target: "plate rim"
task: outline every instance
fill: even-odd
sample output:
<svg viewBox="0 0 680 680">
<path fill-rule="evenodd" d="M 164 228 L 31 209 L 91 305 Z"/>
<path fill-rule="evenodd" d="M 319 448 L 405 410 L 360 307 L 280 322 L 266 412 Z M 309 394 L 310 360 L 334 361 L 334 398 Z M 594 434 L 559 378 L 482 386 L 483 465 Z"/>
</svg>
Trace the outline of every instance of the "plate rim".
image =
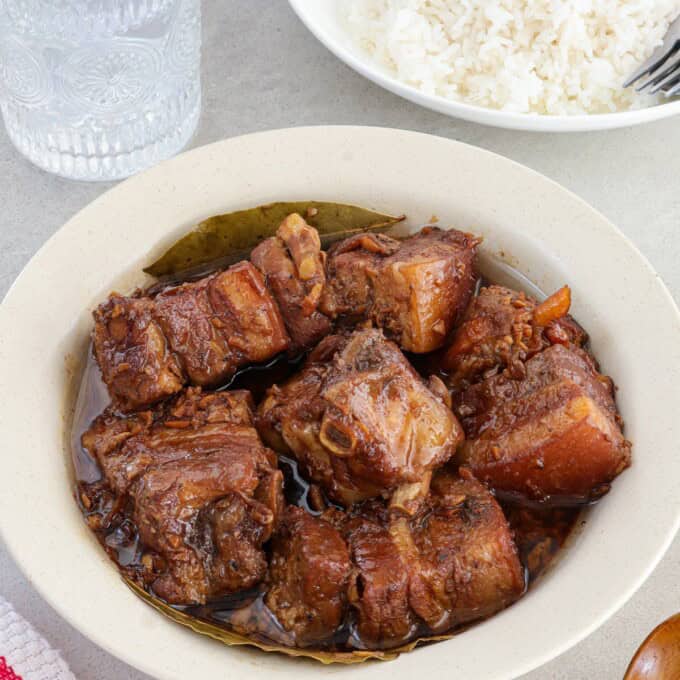
<svg viewBox="0 0 680 680">
<path fill-rule="evenodd" d="M 659 293 L 674 316 L 676 322 L 680 324 L 680 311 L 672 295 L 659 275 L 633 242 L 608 219 L 584 200 L 555 181 L 516 161 L 479 147 L 436 135 L 388 128 L 368 126 L 318 125 L 262 131 L 225 139 L 189 150 L 111 188 L 83 207 L 53 234 L 29 260 L 9 288 L 0 305 L 0 330 L 11 321 L 7 317 L 7 303 L 21 286 L 45 252 L 57 239 L 67 238 L 69 225 L 78 220 L 84 212 L 118 194 L 124 195 L 140 178 L 160 180 L 169 165 L 180 167 L 205 155 L 236 140 L 246 141 L 250 138 L 295 134 L 363 131 L 415 138 L 436 139 L 452 148 L 465 147 L 470 152 L 486 156 L 492 162 L 505 164 L 535 180 L 545 183 L 598 219 L 602 228 L 606 227 L 610 234 L 625 243 L 637 261 L 654 279 Z M 649 577 L 667 551 L 680 527 L 680 507 L 677 507 L 674 524 L 669 527 L 663 540 L 643 570 L 615 600 L 586 626 L 559 644 L 513 667 L 512 672 L 518 674 L 526 673 L 557 657 L 590 635 L 623 606 Z M 106 638 L 82 624 L 72 615 L 67 606 L 51 593 L 44 589 L 39 579 L 35 579 L 27 560 L 17 552 L 14 537 L 7 532 L 4 520 L 0 512 L 0 535 L 10 555 L 28 581 L 54 610 L 87 638 L 116 657 L 153 676 L 158 670 L 126 650 L 122 651 L 109 644 Z M 500 674 L 498 678 L 509 676 Z"/>
</svg>

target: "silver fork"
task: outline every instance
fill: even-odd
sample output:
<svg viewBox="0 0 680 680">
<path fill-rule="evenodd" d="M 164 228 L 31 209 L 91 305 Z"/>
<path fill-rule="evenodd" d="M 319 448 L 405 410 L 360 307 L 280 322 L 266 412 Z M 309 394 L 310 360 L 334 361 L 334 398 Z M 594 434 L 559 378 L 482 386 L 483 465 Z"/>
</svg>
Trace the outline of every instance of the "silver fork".
<svg viewBox="0 0 680 680">
<path fill-rule="evenodd" d="M 636 87 L 636 91 L 651 94 L 663 92 L 667 98 L 680 93 L 680 15 L 671 25 L 664 39 L 663 44 L 656 49 L 649 59 L 632 74 L 624 84 L 624 87 L 628 87 L 641 80 Z"/>
</svg>

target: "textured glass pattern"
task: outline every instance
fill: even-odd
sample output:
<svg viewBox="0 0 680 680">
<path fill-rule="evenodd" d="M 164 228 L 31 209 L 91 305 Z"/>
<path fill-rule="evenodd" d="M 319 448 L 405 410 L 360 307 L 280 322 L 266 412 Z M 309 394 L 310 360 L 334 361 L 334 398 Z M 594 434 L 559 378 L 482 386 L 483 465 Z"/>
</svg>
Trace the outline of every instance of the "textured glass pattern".
<svg viewBox="0 0 680 680">
<path fill-rule="evenodd" d="M 20 151 L 41 168 L 64 176 L 88 180 L 106 180 L 124 177 L 179 152 L 193 134 L 200 114 L 200 0 L 0 0 L 0 106 L 10 138 Z"/>
</svg>

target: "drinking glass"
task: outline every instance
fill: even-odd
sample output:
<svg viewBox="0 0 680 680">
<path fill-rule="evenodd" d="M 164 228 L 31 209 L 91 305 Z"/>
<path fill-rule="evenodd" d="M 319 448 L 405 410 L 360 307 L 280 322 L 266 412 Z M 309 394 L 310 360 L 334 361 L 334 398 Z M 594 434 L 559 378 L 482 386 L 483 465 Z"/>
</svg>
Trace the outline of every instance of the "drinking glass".
<svg viewBox="0 0 680 680">
<path fill-rule="evenodd" d="M 66 177 L 85 180 L 110 180 L 125 177 L 175 154 L 188 143 L 197 125 L 201 106 L 200 60 L 201 30 L 200 0 L 0 0 L 0 108 L 11 141 L 26 157 L 41 168 Z"/>
</svg>

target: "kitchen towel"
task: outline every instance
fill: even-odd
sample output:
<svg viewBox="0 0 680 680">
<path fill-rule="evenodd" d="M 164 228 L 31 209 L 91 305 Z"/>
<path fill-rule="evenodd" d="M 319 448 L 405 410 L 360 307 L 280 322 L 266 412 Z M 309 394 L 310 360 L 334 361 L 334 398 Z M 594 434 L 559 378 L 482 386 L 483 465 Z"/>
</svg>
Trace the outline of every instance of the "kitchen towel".
<svg viewBox="0 0 680 680">
<path fill-rule="evenodd" d="M 51 648 L 47 641 L 24 619 L 20 616 L 8 602 L 0 596 L 0 680 L 76 680 L 66 663 L 55 649 Z"/>
</svg>

